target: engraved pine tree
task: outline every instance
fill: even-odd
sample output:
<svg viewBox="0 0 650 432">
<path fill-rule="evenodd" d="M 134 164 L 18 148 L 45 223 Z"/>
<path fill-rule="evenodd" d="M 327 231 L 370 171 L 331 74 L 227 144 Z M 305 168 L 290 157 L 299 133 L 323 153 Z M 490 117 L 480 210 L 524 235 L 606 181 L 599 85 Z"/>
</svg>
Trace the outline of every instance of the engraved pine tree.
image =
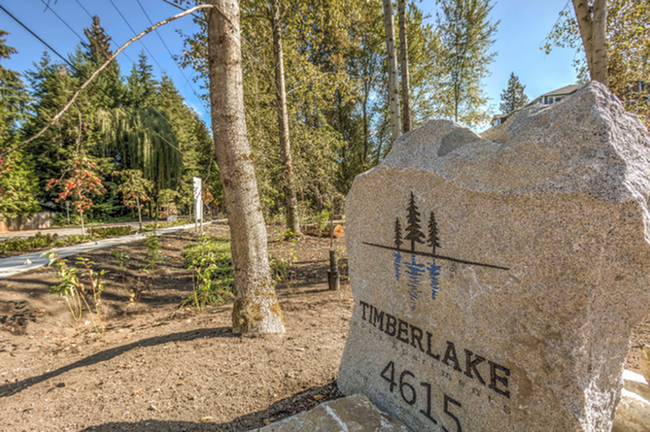
<svg viewBox="0 0 650 432">
<path fill-rule="evenodd" d="M 432 253 L 435 257 L 437 247 L 441 247 L 440 242 L 438 235 L 438 231 L 437 224 L 435 218 L 434 212 L 431 212 L 430 215 L 428 227 L 429 229 L 428 234 L 427 245 L 432 248 Z"/>
<path fill-rule="evenodd" d="M 394 239 L 395 245 L 397 250 L 394 253 L 394 267 L 396 280 L 399 281 L 401 273 L 401 261 L 402 257 L 400 251 L 400 247 L 403 243 L 401 225 L 399 219 L 400 218 L 396 218 L 395 227 L 395 234 Z"/>
<path fill-rule="evenodd" d="M 401 226 L 399 219 L 400 218 L 396 218 L 395 225 L 395 233 L 394 240 L 396 248 L 399 252 L 400 248 L 400 247 L 403 243 L 402 237 Z"/>
<path fill-rule="evenodd" d="M 411 196 L 410 201 L 408 208 L 408 214 L 407 218 L 408 224 L 405 230 L 408 234 L 405 236 L 405 240 L 410 240 L 411 244 L 411 251 L 415 251 L 415 243 L 424 243 L 423 239 L 425 238 L 425 234 L 421 231 L 420 222 L 420 214 L 416 205 L 413 192 L 411 192 Z"/>
<path fill-rule="evenodd" d="M 437 247 L 441 247 L 438 235 L 438 229 L 434 214 L 432 211 L 429 218 L 427 245 L 432 248 L 432 262 L 427 267 L 428 272 L 429 272 L 432 300 L 435 300 L 439 287 L 438 277 L 440 274 L 441 267 L 436 265 L 435 253 Z"/>
</svg>

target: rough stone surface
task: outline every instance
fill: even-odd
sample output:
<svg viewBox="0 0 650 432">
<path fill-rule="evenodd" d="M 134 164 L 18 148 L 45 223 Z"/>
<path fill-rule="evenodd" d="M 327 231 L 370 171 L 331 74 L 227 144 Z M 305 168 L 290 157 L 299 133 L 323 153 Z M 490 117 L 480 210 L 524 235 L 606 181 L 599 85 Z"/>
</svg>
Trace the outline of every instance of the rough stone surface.
<svg viewBox="0 0 650 432">
<path fill-rule="evenodd" d="M 645 378 L 648 383 L 650 383 L 650 346 L 646 345 L 643 347 L 642 354 L 640 360 L 640 369 L 642 374 Z"/>
<path fill-rule="evenodd" d="M 414 430 L 483 431 L 609 431 L 621 390 L 621 378 L 632 326 L 647 312 L 650 301 L 648 286 L 650 219 L 646 201 L 650 193 L 650 142 L 646 128 L 633 116 L 625 113 L 622 104 L 601 85 L 595 82 L 556 104 L 535 106 L 522 110 L 487 140 L 449 121 L 432 121 L 400 138 L 382 165 L 357 177 L 346 202 L 346 241 L 355 306 L 338 379 L 339 389 L 346 394 L 365 393 L 377 407 L 401 419 Z"/>
<path fill-rule="evenodd" d="M 257 430 L 261 432 L 292 432 L 296 431 L 333 432 L 411 432 L 409 428 L 400 421 L 378 410 L 364 395 L 354 395 L 348 397 L 324 403 L 313 409 L 299 414 Z"/>
<path fill-rule="evenodd" d="M 646 432 L 650 431 L 650 389 L 643 376 L 633 372 L 625 370 L 623 374 L 624 384 L 620 401 L 617 407 L 612 432 Z"/>
</svg>

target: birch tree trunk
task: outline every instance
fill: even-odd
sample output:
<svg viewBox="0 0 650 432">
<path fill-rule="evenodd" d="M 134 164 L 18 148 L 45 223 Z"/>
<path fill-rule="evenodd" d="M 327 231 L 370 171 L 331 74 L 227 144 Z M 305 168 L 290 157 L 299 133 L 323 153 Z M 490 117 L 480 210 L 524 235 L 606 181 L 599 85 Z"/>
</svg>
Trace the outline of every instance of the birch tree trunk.
<svg viewBox="0 0 650 432">
<path fill-rule="evenodd" d="M 387 59 L 389 79 L 389 104 L 391 120 L 391 132 L 393 143 L 401 134 L 400 103 L 398 83 L 398 72 L 395 41 L 394 18 L 392 0 L 383 0 L 384 23 L 387 49 Z"/>
<path fill-rule="evenodd" d="M 240 332 L 279 333 L 285 331 L 281 311 L 271 279 L 267 251 L 266 229 L 262 213 L 254 169 L 251 148 L 247 138 L 243 92 L 243 78 L 241 57 L 240 10 L 239 0 L 209 0 L 216 7 L 210 10 L 208 18 L 209 77 L 212 124 L 216 153 L 224 195 L 224 200 L 230 227 L 235 296 L 232 318 L 234 330 Z"/>
<path fill-rule="evenodd" d="M 606 36 L 607 8 L 607 0 L 594 0 L 593 11 L 589 8 L 588 0 L 573 0 L 573 5 L 577 20 L 590 74 L 591 80 L 599 81 L 609 87 L 608 72 L 608 66 Z"/>
<path fill-rule="evenodd" d="M 300 231 L 297 202 L 292 170 L 292 162 L 288 118 L 283 58 L 282 37 L 280 10 L 280 0 L 272 0 L 272 20 L 273 42 L 275 69 L 275 81 L 278 119 L 279 133 L 281 152 L 281 158 L 284 169 L 285 184 L 284 187 L 286 211 L 286 228 L 295 235 L 299 235 Z"/>
<path fill-rule="evenodd" d="M 403 132 L 407 134 L 411 129 L 410 85 L 408 53 L 408 41 L 406 15 L 406 0 L 399 0 L 398 6 L 400 33 L 400 51 L 402 96 L 403 118 Z"/>
</svg>

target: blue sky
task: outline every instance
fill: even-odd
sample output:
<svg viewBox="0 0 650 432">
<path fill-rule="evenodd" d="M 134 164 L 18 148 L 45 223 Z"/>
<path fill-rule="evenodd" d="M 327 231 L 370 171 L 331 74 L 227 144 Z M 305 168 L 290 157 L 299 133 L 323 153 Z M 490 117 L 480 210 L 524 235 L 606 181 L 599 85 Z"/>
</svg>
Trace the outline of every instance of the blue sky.
<svg viewBox="0 0 650 432">
<path fill-rule="evenodd" d="M 557 19 L 559 12 L 566 6 L 566 0 L 502 0 L 496 3 L 491 14 L 492 19 L 501 21 L 493 50 L 498 52 L 495 62 L 490 65 L 491 75 L 484 82 L 486 91 L 497 112 L 501 92 L 505 87 L 511 71 L 515 73 L 526 87 L 526 92 L 530 99 L 549 91 L 576 82 L 576 75 L 571 65 L 574 55 L 573 50 L 556 48 L 550 55 L 545 55 L 540 49 L 541 43 Z M 92 15 L 99 14 L 103 26 L 116 44 L 120 45 L 132 37 L 133 33 L 113 5 L 113 2 L 136 32 L 151 26 L 136 0 L 57 0 L 50 0 L 51 8 L 83 38 L 83 28 L 91 26 L 91 19 L 80 4 Z M 43 0 L 0 0 L 0 4 L 64 56 L 73 51 L 80 42 L 79 38 L 44 5 Z M 159 65 L 148 55 L 157 77 L 161 74 L 161 68 L 172 78 L 190 106 L 199 112 L 205 121 L 209 123 L 209 113 L 204 105 L 194 94 L 158 36 L 153 32 L 143 38 L 144 43 Z M 9 32 L 8 43 L 20 52 L 10 60 L 2 64 L 19 72 L 31 68 L 33 63 L 38 60 L 46 48 L 42 44 L 0 10 L 0 28 Z M 197 30 L 190 17 L 184 17 L 158 29 L 160 34 L 173 54 L 179 54 L 182 49 L 182 42 L 177 29 L 189 34 Z M 154 23 L 175 14 L 179 11 L 161 0 L 139 0 Z M 418 6 L 435 21 L 436 6 L 434 0 L 423 0 Z M 124 51 L 131 60 L 136 60 L 139 52 L 145 48 L 137 41 Z M 130 71 L 132 62 L 122 53 L 118 59 L 124 74 Z M 190 78 L 196 73 L 190 69 L 184 69 L 185 77 Z M 192 83 L 197 92 L 199 85 Z"/>
</svg>

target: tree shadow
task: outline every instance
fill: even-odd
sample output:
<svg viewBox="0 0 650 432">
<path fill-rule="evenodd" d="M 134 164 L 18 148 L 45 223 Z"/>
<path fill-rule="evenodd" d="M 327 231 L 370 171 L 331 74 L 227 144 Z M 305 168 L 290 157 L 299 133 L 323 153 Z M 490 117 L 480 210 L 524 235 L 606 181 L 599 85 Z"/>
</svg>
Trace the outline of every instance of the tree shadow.
<svg viewBox="0 0 650 432">
<path fill-rule="evenodd" d="M 226 431 L 231 432 L 248 431 L 266 426 L 270 422 L 275 422 L 313 408 L 320 403 L 339 398 L 343 396 L 338 391 L 335 381 L 323 386 L 315 386 L 278 401 L 274 403 L 267 409 L 243 415 L 229 422 L 219 424 L 212 422 L 201 423 L 176 421 L 144 420 L 137 422 L 112 422 L 86 428 L 80 432 L 91 432 L 135 431 L 146 430 L 172 432 L 183 432 Z"/>
<path fill-rule="evenodd" d="M 32 386 L 56 377 L 77 368 L 89 366 L 112 359 L 135 348 L 143 347 L 147 347 L 174 342 L 179 342 L 190 341 L 202 338 L 227 337 L 240 337 L 237 335 L 233 334 L 230 327 L 221 327 L 217 328 L 200 329 L 184 332 L 154 337 L 132 342 L 132 343 L 109 349 L 97 353 L 73 363 L 42 375 L 25 379 L 17 382 L 0 386 L 0 399 L 11 396 Z"/>
</svg>

